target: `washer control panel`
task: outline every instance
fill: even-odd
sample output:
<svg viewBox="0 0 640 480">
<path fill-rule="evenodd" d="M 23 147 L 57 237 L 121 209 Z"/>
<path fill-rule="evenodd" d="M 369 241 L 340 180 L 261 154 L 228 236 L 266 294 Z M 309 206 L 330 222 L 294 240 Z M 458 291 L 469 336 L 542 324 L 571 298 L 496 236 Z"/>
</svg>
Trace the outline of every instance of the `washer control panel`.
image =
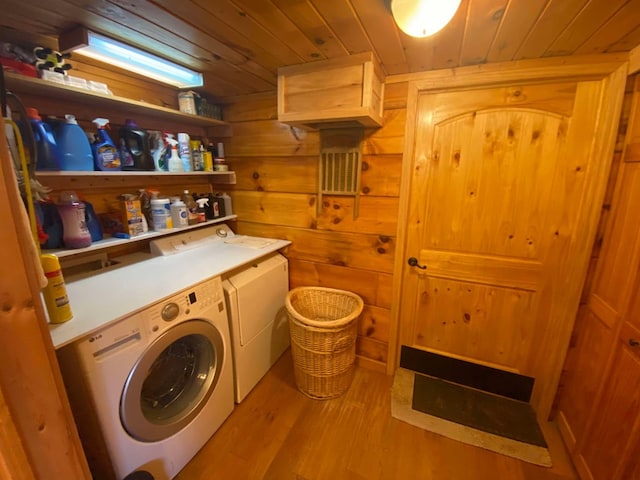
<svg viewBox="0 0 640 480">
<path fill-rule="evenodd" d="M 156 335 L 177 323 L 186 320 L 202 318 L 211 315 L 210 311 L 213 305 L 220 304 L 224 310 L 222 282 L 220 277 L 215 277 L 177 293 L 171 297 L 148 308 L 145 313 L 148 334 Z M 216 307 L 215 312 L 219 313 L 220 309 Z"/>
</svg>

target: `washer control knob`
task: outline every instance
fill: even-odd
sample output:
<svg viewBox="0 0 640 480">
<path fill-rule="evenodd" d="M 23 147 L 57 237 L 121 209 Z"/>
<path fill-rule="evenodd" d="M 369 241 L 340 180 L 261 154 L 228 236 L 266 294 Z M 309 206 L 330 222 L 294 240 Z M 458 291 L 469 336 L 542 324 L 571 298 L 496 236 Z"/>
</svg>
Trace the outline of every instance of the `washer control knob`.
<svg viewBox="0 0 640 480">
<path fill-rule="evenodd" d="M 217 237 L 218 236 L 223 238 L 227 237 L 228 233 L 227 230 L 221 227 L 216 230 Z"/>
<path fill-rule="evenodd" d="M 161 316 L 163 320 L 168 322 L 174 320 L 178 316 L 180 312 L 180 308 L 176 303 L 172 302 L 167 304 L 163 307 L 161 312 Z"/>
</svg>

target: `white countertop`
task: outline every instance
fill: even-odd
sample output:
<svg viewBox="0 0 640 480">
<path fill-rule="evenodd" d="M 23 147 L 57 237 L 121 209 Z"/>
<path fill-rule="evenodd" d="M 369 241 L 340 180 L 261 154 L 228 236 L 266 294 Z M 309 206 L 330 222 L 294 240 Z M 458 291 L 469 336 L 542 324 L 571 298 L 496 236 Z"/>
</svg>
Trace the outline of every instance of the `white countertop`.
<svg viewBox="0 0 640 480">
<path fill-rule="evenodd" d="M 165 256 L 151 256 L 147 259 L 75 281 L 67 281 L 66 285 L 73 315 L 73 319 L 61 324 L 51 324 L 49 328 L 54 347 L 59 348 L 160 301 L 209 278 L 221 275 L 289 245 L 289 241 L 272 239 L 268 242 L 261 242 L 255 237 L 234 236 L 229 243 L 219 242 L 213 247 L 204 246 Z"/>
</svg>

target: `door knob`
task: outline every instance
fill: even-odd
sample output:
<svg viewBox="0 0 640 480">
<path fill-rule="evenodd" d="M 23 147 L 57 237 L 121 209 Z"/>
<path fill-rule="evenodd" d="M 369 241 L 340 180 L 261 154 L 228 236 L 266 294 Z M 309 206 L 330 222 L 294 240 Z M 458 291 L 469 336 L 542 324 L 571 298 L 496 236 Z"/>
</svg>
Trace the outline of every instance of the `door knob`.
<svg viewBox="0 0 640 480">
<path fill-rule="evenodd" d="M 413 257 L 410 257 L 408 260 L 408 264 L 412 267 L 416 267 L 420 269 L 426 270 L 427 268 L 427 266 L 420 265 L 418 262 L 417 258 Z"/>
</svg>

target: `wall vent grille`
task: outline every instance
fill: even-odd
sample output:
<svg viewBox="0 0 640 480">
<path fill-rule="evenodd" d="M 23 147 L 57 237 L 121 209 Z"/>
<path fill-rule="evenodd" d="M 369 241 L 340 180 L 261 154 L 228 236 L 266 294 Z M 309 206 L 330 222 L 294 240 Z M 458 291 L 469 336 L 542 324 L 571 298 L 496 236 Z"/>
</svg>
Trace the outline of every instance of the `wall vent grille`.
<svg viewBox="0 0 640 480">
<path fill-rule="evenodd" d="M 362 134 L 362 129 L 346 129 L 342 130 L 321 130 L 321 144 L 319 172 L 318 214 L 322 214 L 322 195 L 349 196 L 354 197 L 354 219 L 358 216 L 359 205 L 360 173 L 362 166 L 361 144 Z"/>
</svg>

